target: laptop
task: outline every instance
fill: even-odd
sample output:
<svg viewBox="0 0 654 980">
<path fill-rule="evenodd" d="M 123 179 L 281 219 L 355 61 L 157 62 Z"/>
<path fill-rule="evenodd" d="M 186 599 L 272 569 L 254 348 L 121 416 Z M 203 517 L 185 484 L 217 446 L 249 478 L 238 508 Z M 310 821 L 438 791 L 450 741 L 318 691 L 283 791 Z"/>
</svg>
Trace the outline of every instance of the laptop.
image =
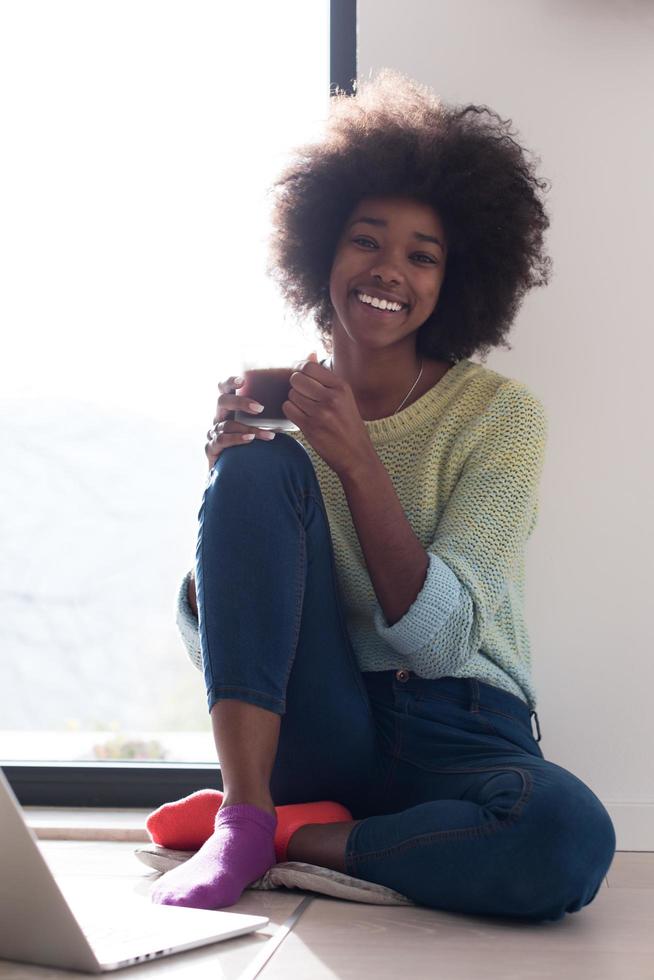
<svg viewBox="0 0 654 980">
<path fill-rule="evenodd" d="M 20 805 L 0 767 L 0 958 L 97 974 L 250 933 L 269 925 L 269 918 L 263 916 L 153 904 L 146 896 L 141 900 L 128 893 L 122 910 L 112 901 L 110 908 L 111 922 L 107 921 L 107 911 L 89 908 L 88 896 L 73 910 L 56 881 L 39 847 L 36 836 L 26 823 Z"/>
</svg>

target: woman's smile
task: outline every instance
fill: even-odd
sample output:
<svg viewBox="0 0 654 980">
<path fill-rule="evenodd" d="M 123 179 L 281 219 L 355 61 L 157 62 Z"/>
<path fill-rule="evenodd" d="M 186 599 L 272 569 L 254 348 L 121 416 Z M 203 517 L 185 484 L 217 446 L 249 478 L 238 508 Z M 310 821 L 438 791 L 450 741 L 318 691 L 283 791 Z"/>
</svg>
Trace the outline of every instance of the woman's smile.
<svg viewBox="0 0 654 980">
<path fill-rule="evenodd" d="M 408 311 L 408 306 L 403 306 L 399 311 L 390 309 L 383 309 L 375 306 L 361 299 L 361 295 L 370 295 L 368 294 L 363 294 L 355 290 L 352 294 L 352 299 L 354 303 L 364 316 L 369 316 L 382 322 L 385 318 L 390 320 L 402 318 Z"/>
<path fill-rule="evenodd" d="M 393 368 L 403 375 L 409 375 L 417 364 L 415 349 L 417 331 L 435 309 L 445 273 L 446 254 L 445 231 L 440 216 L 430 204 L 401 196 L 363 197 L 352 210 L 345 221 L 333 258 L 329 286 L 333 309 L 332 334 L 335 345 L 355 348 L 361 344 L 367 349 L 367 358 L 375 351 L 402 344 L 406 365 L 393 359 Z M 344 363 L 341 351 L 336 350 L 336 360 Z"/>
</svg>

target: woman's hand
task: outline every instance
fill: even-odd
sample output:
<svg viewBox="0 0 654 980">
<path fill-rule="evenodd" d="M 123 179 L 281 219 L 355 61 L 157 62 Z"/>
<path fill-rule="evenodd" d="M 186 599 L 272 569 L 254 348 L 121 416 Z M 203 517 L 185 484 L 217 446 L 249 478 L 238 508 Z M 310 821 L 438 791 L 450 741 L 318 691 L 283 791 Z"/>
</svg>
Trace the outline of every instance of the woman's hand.
<svg viewBox="0 0 654 980">
<path fill-rule="evenodd" d="M 332 371 L 317 363 L 317 356 L 314 352 L 309 358 L 298 365 L 298 370 L 290 376 L 291 387 L 287 401 L 283 403 L 282 410 L 286 418 L 296 424 L 312 447 L 340 477 L 349 476 L 376 454 L 349 384 L 334 375 Z"/>
<path fill-rule="evenodd" d="M 260 413 L 250 406 L 257 404 L 252 398 L 235 394 L 236 389 L 244 384 L 244 379 L 233 376 L 223 382 L 219 382 L 218 388 L 221 393 L 218 400 L 212 428 L 207 432 L 207 441 L 204 447 L 210 470 L 224 449 L 238 445 L 246 445 L 255 438 L 269 440 L 275 437 L 274 432 L 234 421 L 233 411 L 237 410 L 256 415 Z"/>
</svg>

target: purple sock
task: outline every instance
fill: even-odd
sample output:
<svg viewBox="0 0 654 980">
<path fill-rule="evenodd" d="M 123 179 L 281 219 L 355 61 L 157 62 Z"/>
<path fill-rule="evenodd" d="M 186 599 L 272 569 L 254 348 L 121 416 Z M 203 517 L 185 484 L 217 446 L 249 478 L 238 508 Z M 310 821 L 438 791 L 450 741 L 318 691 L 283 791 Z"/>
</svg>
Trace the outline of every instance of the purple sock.
<svg viewBox="0 0 654 980">
<path fill-rule="evenodd" d="M 214 833 L 188 861 L 166 873 L 153 887 L 150 893 L 151 900 L 157 904 L 175 905 L 206 909 L 219 909 L 235 904 L 247 886 L 265 874 L 276 862 L 274 838 L 278 818 L 251 804 L 236 804 L 220 808 L 216 816 Z"/>
</svg>

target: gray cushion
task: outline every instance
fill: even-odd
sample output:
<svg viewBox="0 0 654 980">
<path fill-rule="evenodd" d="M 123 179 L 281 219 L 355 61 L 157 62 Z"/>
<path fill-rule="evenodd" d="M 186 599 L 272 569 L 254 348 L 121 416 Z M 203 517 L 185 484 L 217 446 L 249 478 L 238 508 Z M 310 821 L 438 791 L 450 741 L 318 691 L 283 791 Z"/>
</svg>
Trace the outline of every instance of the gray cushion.
<svg viewBox="0 0 654 980">
<path fill-rule="evenodd" d="M 260 878 L 248 887 L 253 890 L 272 890 L 282 888 L 296 888 L 354 902 L 379 905 L 416 905 L 413 901 L 390 888 L 330 869 L 301 862 L 283 862 L 273 866 Z M 155 870 L 164 874 L 189 859 L 196 852 L 175 850 L 152 844 L 137 848 L 134 853 L 138 859 Z"/>
</svg>

